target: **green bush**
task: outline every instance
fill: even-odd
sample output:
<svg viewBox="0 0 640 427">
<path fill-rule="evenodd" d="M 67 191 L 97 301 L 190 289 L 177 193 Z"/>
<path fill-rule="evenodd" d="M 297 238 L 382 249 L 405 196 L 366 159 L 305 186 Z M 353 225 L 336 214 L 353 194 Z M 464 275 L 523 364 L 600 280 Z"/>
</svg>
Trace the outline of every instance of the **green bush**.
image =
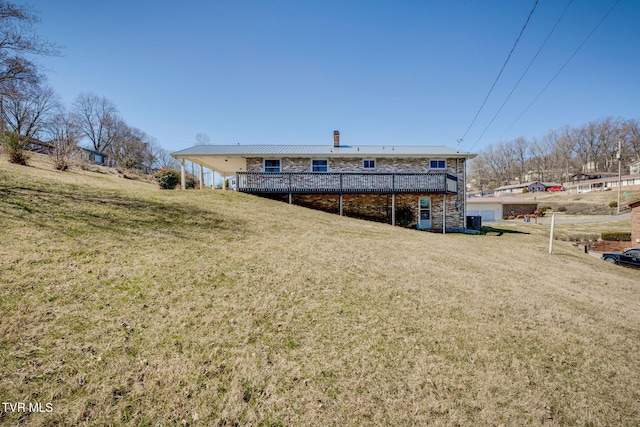
<svg viewBox="0 0 640 427">
<path fill-rule="evenodd" d="M 185 185 L 186 189 L 195 189 L 197 181 L 193 177 L 187 176 L 185 181 Z"/>
<path fill-rule="evenodd" d="M 159 185 L 163 189 L 173 189 L 177 186 L 180 181 L 180 176 L 178 172 L 172 169 L 166 169 L 166 168 L 158 171 L 154 176 Z"/>
<path fill-rule="evenodd" d="M 5 132 L 2 145 L 4 145 L 5 150 L 9 156 L 9 162 L 22 165 L 27 165 L 27 162 L 30 156 L 27 150 L 28 143 L 26 138 L 12 132 Z"/>
<path fill-rule="evenodd" d="M 629 232 L 603 232 L 601 235 L 601 239 L 607 241 L 631 241 L 631 233 Z"/>
<path fill-rule="evenodd" d="M 612 201 L 610 202 L 609 202 L 608 206 L 611 208 L 616 208 L 618 205 L 617 201 Z"/>
</svg>

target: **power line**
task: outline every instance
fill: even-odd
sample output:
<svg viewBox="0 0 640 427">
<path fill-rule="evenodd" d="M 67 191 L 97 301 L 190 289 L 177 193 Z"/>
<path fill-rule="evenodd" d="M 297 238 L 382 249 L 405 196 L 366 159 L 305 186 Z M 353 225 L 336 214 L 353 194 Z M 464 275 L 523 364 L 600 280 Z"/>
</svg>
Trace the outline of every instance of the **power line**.
<svg viewBox="0 0 640 427">
<path fill-rule="evenodd" d="M 538 4 L 538 0 L 536 0 L 534 5 L 528 16 L 526 21 L 519 34 L 505 61 L 488 93 L 485 98 L 470 124 L 461 139 L 464 139 L 476 120 L 486 103 L 501 76 L 501 75 L 510 59 L 510 58 L 516 47 L 528 24 Z"/>
<path fill-rule="evenodd" d="M 581 49 L 609 15 L 615 8 L 621 0 L 617 0 L 608 11 L 604 15 L 592 30 L 580 44 L 575 51 L 571 54 L 567 60 L 554 75 L 519 116 L 515 119 L 503 134 L 503 136 L 514 126 L 539 98 L 544 92 L 575 56 Z"/>
<path fill-rule="evenodd" d="M 569 1 L 563 12 L 554 25 L 530 62 L 502 104 L 489 123 L 478 138 L 473 145 L 469 150 L 473 150 L 473 149 L 481 139 L 497 117 L 504 107 L 510 98 L 537 58 L 551 36 L 565 15 L 567 11 L 571 5 L 573 0 L 569 0 Z"/>
</svg>

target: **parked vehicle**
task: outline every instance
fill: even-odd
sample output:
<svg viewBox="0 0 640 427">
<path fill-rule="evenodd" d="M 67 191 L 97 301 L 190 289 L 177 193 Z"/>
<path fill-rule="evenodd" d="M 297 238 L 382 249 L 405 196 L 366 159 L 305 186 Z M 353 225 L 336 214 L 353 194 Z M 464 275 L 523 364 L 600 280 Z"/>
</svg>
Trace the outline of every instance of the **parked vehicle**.
<svg viewBox="0 0 640 427">
<path fill-rule="evenodd" d="M 547 189 L 547 191 L 553 192 L 560 191 L 564 191 L 564 187 L 562 186 L 552 186 Z"/>
<path fill-rule="evenodd" d="M 613 263 L 620 265 L 628 266 L 640 268 L 640 248 L 633 248 L 625 250 L 623 253 L 604 253 L 602 257 L 605 261 Z"/>
</svg>

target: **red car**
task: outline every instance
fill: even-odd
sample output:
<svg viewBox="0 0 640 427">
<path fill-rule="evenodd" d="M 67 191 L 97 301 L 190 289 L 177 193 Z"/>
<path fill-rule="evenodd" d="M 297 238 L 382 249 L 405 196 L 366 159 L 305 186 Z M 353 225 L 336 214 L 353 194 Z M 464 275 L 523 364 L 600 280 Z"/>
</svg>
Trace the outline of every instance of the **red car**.
<svg viewBox="0 0 640 427">
<path fill-rule="evenodd" d="M 548 188 L 547 187 L 547 191 L 553 191 L 551 192 L 560 191 L 564 191 L 564 187 L 562 186 L 553 186 Z"/>
</svg>

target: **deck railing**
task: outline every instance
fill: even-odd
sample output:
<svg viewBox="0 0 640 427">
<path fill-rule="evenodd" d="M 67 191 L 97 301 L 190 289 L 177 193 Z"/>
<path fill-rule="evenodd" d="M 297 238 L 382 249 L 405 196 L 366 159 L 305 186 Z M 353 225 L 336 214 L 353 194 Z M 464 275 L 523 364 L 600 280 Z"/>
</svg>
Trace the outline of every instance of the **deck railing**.
<svg viewBox="0 0 640 427">
<path fill-rule="evenodd" d="M 458 190 L 458 181 L 456 176 L 446 173 L 368 173 L 332 172 L 238 172 L 236 176 L 236 187 L 238 191 L 250 193 L 417 193 L 439 193 L 456 194 Z"/>
</svg>

